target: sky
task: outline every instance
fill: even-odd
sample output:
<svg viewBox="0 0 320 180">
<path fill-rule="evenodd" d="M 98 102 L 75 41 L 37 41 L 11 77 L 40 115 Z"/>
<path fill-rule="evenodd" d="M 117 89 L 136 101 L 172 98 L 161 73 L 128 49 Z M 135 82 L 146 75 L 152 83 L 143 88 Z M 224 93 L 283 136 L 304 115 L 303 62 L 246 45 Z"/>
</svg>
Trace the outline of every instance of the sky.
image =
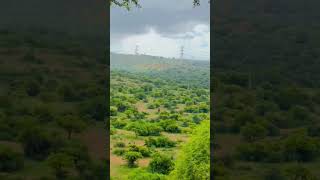
<svg viewBox="0 0 320 180">
<path fill-rule="evenodd" d="M 179 58 L 181 55 L 181 50 L 183 46 L 183 58 L 187 59 L 202 60 L 210 60 L 210 7 L 207 1 L 202 0 L 202 5 L 197 7 L 193 7 L 193 0 L 140 0 L 141 9 L 135 7 L 128 11 L 125 9 L 114 6 L 111 7 L 111 20 L 110 27 L 111 47 L 111 52 L 127 54 L 134 54 L 137 48 L 139 54 L 146 54 L 148 55 Z"/>
</svg>

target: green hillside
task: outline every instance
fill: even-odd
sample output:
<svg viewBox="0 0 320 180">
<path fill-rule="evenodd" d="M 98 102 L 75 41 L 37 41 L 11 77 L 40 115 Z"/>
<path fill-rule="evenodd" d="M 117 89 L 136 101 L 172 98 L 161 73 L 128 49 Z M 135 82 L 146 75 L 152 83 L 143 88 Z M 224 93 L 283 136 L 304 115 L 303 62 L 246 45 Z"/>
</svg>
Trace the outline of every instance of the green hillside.
<svg viewBox="0 0 320 180">
<path fill-rule="evenodd" d="M 275 179 L 319 179 L 320 157 L 320 141 L 319 130 L 320 122 L 319 99 L 320 75 L 319 71 L 320 65 L 319 36 L 319 13 L 317 9 L 320 1 L 312 0 L 303 1 L 293 0 L 263 0 L 259 1 L 249 0 L 238 1 L 233 0 L 216 1 L 214 5 L 214 15 L 212 19 L 214 35 L 213 76 L 214 115 L 212 132 L 215 137 L 213 159 L 213 173 L 216 179 L 242 179 L 246 180 Z"/>
<path fill-rule="evenodd" d="M 111 178 L 115 180 L 136 179 L 181 179 L 184 177 L 203 177 L 200 179 L 209 179 L 210 175 L 209 162 L 210 155 L 209 94 L 209 62 L 170 59 L 141 55 L 131 55 L 111 54 L 111 104 L 110 108 L 111 116 L 111 150 L 110 154 L 111 172 Z M 196 149 L 202 149 L 198 153 L 194 153 Z"/>
<path fill-rule="evenodd" d="M 30 180 L 45 179 L 105 179 L 107 174 L 103 172 L 106 167 L 106 150 L 105 123 L 104 119 L 106 109 L 104 105 L 105 95 L 105 80 L 106 68 L 103 51 L 99 52 L 99 48 L 91 48 L 99 46 L 91 37 L 73 37 L 63 33 L 41 30 L 24 31 L 6 30 L 0 30 L 0 160 L 0 179 L 26 179 Z"/>
<path fill-rule="evenodd" d="M 202 87 L 209 88 L 210 84 L 209 76 L 210 72 L 210 62 L 208 61 L 191 60 L 185 59 L 172 59 L 161 57 L 145 55 L 129 55 L 110 53 L 111 65 L 111 69 L 119 71 L 125 71 L 143 74 L 148 76 L 151 78 L 161 78 L 171 82 L 177 83 L 181 85 L 193 86 L 194 87 L 198 86 Z"/>
</svg>

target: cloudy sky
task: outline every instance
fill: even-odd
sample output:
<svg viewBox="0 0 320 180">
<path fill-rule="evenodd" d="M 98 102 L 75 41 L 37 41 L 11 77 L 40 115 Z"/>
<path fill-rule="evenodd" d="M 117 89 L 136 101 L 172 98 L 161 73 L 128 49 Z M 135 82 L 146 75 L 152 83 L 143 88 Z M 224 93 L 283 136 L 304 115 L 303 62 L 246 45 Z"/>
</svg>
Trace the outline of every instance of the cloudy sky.
<svg viewBox="0 0 320 180">
<path fill-rule="evenodd" d="M 141 0 L 140 4 L 142 8 L 133 8 L 129 11 L 118 7 L 112 6 L 111 9 L 111 52 L 114 52 L 128 54 L 134 54 L 137 46 L 140 54 L 146 54 L 150 55 L 180 58 L 181 47 L 184 46 L 184 58 L 199 60 L 209 60 L 210 54 L 210 27 L 209 23 L 210 15 L 209 5 L 206 1 L 202 1 L 202 5 L 194 8 L 191 0 Z"/>
</svg>

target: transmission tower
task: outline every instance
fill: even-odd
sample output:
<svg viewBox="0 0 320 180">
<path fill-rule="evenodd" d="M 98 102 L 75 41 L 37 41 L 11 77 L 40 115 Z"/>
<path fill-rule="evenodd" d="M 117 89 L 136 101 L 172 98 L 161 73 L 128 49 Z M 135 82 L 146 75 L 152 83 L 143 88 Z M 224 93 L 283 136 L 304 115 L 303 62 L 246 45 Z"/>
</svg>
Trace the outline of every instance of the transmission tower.
<svg viewBox="0 0 320 180">
<path fill-rule="evenodd" d="M 184 53 L 184 46 L 181 46 L 180 53 L 180 59 L 183 59 Z"/>
<path fill-rule="evenodd" d="M 138 55 L 139 53 L 139 45 L 136 45 L 135 50 L 135 55 Z"/>
</svg>

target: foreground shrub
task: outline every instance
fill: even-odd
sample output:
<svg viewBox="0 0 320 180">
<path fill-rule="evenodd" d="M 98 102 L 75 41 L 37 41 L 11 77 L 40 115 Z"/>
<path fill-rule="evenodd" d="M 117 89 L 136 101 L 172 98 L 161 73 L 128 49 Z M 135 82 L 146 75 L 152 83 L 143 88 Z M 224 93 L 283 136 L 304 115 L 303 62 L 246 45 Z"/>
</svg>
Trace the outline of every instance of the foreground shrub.
<svg viewBox="0 0 320 180">
<path fill-rule="evenodd" d="M 162 154 L 156 153 L 152 158 L 151 162 L 149 164 L 149 168 L 151 172 L 156 173 L 165 174 L 169 174 L 174 168 L 174 166 L 173 159 L 170 157 Z"/>
<path fill-rule="evenodd" d="M 170 173 L 170 179 L 175 180 L 190 180 L 194 179 L 209 180 L 210 178 L 210 121 L 203 121 L 194 131 L 189 141 L 184 145 L 179 153 L 176 163 L 175 169 Z"/>
<path fill-rule="evenodd" d="M 130 173 L 128 179 L 133 180 L 164 180 L 166 179 L 164 175 L 153 173 L 147 172 L 140 169 L 137 169 Z"/>
</svg>

